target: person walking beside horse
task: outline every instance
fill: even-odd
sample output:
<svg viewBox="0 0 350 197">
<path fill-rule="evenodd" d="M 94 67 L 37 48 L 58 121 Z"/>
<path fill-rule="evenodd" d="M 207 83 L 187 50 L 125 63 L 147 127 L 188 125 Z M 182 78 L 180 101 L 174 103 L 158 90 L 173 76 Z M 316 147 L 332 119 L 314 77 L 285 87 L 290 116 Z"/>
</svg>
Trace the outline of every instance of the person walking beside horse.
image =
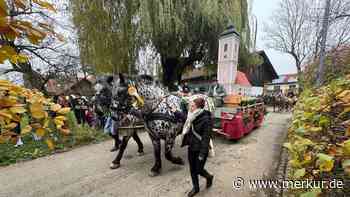
<svg viewBox="0 0 350 197">
<path fill-rule="evenodd" d="M 191 104 L 189 113 L 183 129 L 184 136 L 182 145 L 188 145 L 188 157 L 190 168 L 190 172 L 192 180 L 193 188 L 188 194 L 189 197 L 192 197 L 199 193 L 199 180 L 198 176 L 200 175 L 206 178 L 207 182 L 206 187 L 208 188 L 212 186 L 213 178 L 214 176 L 208 173 L 204 168 L 208 156 L 209 150 L 209 146 L 212 127 L 211 112 L 204 110 L 205 104 L 205 100 L 202 98 L 196 98 Z"/>
</svg>

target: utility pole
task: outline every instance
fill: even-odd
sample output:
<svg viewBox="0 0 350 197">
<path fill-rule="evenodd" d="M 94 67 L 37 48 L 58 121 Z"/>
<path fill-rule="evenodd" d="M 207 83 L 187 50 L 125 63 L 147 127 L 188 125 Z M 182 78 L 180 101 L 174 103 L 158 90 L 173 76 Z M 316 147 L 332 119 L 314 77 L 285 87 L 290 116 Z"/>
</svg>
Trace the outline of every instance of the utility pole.
<svg viewBox="0 0 350 197">
<path fill-rule="evenodd" d="M 329 22 L 330 12 L 330 8 L 331 0 L 326 0 L 325 12 L 324 14 L 322 27 L 321 40 L 320 62 L 319 65 L 317 80 L 317 85 L 318 87 L 322 85 L 324 80 L 324 67 L 326 48 L 327 35 L 328 31 Z"/>
</svg>

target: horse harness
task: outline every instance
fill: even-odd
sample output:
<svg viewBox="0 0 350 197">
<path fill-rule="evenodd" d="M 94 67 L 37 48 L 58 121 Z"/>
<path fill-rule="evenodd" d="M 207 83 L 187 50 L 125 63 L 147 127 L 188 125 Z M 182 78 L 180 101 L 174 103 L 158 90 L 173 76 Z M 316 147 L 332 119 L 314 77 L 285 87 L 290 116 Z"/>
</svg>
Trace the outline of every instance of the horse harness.
<svg viewBox="0 0 350 197">
<path fill-rule="evenodd" d="M 159 102 L 157 103 L 156 107 L 152 109 L 149 113 L 145 113 L 143 116 L 145 121 L 147 122 L 151 121 L 158 120 L 168 121 L 173 123 L 177 123 L 177 121 L 174 116 L 172 116 L 166 113 L 160 113 L 154 112 L 161 103 L 171 95 L 166 95 L 166 96 L 161 98 Z M 168 106 L 167 107 L 171 108 L 167 102 L 164 103 Z"/>
<path fill-rule="evenodd" d="M 142 116 L 148 126 L 148 122 L 156 120 L 161 120 L 170 122 L 175 123 L 177 123 L 177 121 L 175 117 L 170 115 L 166 113 L 164 113 L 154 112 L 161 103 L 171 95 L 167 95 L 163 97 L 162 97 L 155 107 L 154 108 L 149 111 L 151 112 L 146 113 L 142 113 Z M 166 102 L 164 103 L 168 106 L 167 107 L 171 108 L 169 104 Z M 133 86 L 137 91 L 137 87 L 133 85 Z"/>
</svg>

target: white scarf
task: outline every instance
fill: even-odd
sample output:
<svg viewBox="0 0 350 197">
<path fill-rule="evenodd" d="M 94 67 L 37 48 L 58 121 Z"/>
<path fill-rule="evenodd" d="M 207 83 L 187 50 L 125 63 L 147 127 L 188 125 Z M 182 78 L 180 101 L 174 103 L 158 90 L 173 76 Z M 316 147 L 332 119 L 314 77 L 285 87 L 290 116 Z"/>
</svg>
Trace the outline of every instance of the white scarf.
<svg viewBox="0 0 350 197">
<path fill-rule="evenodd" d="M 182 133 L 183 135 L 189 132 L 189 131 L 191 127 L 192 122 L 202 113 L 204 112 L 204 109 L 197 109 L 193 112 L 189 112 L 185 123 L 183 128 Z"/>
</svg>

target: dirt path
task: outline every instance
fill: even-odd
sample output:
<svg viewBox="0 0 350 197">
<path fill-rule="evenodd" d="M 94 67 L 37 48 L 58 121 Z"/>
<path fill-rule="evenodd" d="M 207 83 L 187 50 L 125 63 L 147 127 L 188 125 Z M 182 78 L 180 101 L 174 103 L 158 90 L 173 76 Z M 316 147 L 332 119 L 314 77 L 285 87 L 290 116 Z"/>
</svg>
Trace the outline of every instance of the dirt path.
<svg viewBox="0 0 350 197">
<path fill-rule="evenodd" d="M 0 197 L 41 197 L 45 196 L 56 197 L 76 197 L 80 196 L 95 197 L 135 197 L 139 196 L 160 197 L 183 197 L 191 189 L 191 185 L 187 161 L 185 166 L 176 166 L 163 159 L 163 167 L 161 176 L 151 178 L 147 175 L 153 163 L 153 155 L 151 142 L 146 134 L 142 132 L 140 136 L 144 143 L 146 155 L 142 157 L 136 156 L 136 143 L 131 139 L 126 155 L 122 161 L 122 168 L 115 170 L 110 170 L 109 165 L 115 154 L 108 151 L 113 142 L 109 141 L 100 144 L 83 147 L 72 151 L 6 167 L 0 169 Z M 286 132 L 286 126 L 291 116 L 290 114 L 280 114 L 270 113 L 266 118 L 263 126 L 238 142 L 228 141 L 218 136 L 214 140 L 217 156 L 209 159 L 207 166 L 208 171 L 215 174 L 214 185 L 209 191 L 204 189 L 205 180 L 201 179 L 201 191 L 199 196 L 228 197 L 237 196 L 241 197 L 248 196 L 266 196 L 262 191 L 252 191 L 246 188 L 239 191 L 233 190 L 232 181 L 238 176 L 247 179 L 258 179 L 270 175 L 276 167 L 281 145 Z M 186 149 L 179 148 L 178 142 L 174 153 L 187 160 L 187 156 Z"/>
</svg>

